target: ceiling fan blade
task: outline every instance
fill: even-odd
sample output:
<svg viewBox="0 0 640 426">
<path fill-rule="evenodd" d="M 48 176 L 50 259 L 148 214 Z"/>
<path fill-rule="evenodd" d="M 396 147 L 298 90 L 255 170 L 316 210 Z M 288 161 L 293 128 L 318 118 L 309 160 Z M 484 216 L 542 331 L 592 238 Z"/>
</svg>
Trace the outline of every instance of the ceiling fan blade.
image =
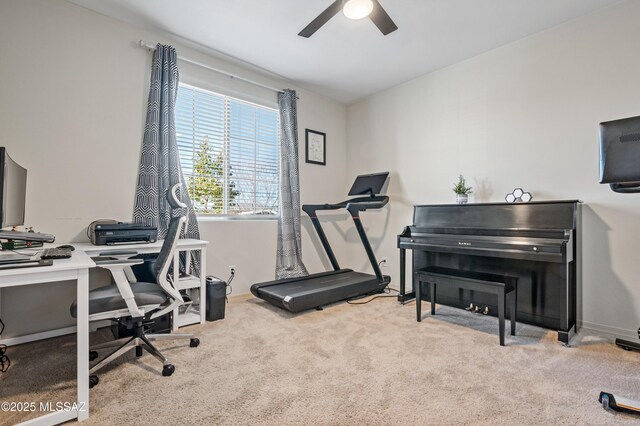
<svg viewBox="0 0 640 426">
<path fill-rule="evenodd" d="M 382 33 L 385 36 L 398 29 L 397 25 L 393 21 L 384 9 L 377 0 L 372 0 L 374 4 L 374 8 L 369 17 Z"/>
<path fill-rule="evenodd" d="M 343 8 L 343 0 L 337 0 L 333 3 L 301 31 L 298 35 L 302 37 L 308 38 L 324 25 Z"/>
</svg>

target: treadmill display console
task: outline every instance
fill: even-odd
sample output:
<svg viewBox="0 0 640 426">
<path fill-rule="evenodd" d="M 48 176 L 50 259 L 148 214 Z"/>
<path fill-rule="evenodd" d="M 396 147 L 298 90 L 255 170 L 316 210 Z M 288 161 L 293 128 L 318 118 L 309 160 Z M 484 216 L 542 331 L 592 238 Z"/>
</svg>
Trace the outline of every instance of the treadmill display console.
<svg viewBox="0 0 640 426">
<path fill-rule="evenodd" d="M 350 196 L 371 194 L 372 195 L 380 194 L 390 172 L 382 172 L 380 173 L 361 175 L 357 176 L 348 194 Z"/>
</svg>

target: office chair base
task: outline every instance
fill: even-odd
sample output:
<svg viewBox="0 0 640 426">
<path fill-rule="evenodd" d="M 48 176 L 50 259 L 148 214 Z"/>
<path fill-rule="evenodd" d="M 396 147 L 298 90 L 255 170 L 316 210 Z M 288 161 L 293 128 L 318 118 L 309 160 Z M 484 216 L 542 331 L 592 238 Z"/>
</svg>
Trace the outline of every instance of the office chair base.
<svg viewBox="0 0 640 426">
<path fill-rule="evenodd" d="M 121 346 L 130 340 L 131 336 L 126 336 L 128 337 L 121 338 L 103 343 L 91 346 L 90 347 L 90 355 L 91 357 L 93 352 L 97 355 L 97 350 L 111 348 L 115 347 L 119 347 Z M 90 359 L 91 361 L 94 359 Z"/>
<path fill-rule="evenodd" d="M 119 339 L 119 340 L 105 343 L 91 347 L 90 359 L 94 359 L 97 353 L 94 349 L 112 347 L 124 340 L 125 343 L 105 357 L 89 370 L 90 378 L 90 389 L 99 382 L 98 376 L 93 374 L 103 367 L 131 350 L 135 349 L 137 356 L 142 356 L 143 349 L 163 363 L 162 376 L 171 376 L 175 370 L 175 366 L 169 362 L 169 360 L 153 345 L 152 341 L 183 339 L 190 339 L 190 347 L 197 347 L 200 341 L 191 334 L 184 333 L 162 334 L 153 334 L 145 335 L 142 327 L 136 327 L 136 335 L 127 339 Z"/>
</svg>

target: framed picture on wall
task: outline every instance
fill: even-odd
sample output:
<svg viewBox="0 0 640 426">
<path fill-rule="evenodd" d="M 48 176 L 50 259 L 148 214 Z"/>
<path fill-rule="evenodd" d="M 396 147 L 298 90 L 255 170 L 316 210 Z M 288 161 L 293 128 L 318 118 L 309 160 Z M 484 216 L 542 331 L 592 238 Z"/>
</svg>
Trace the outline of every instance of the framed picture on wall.
<svg viewBox="0 0 640 426">
<path fill-rule="evenodd" d="M 306 155 L 305 159 L 306 163 L 326 165 L 326 134 L 315 130 L 305 129 L 305 151 Z"/>
</svg>

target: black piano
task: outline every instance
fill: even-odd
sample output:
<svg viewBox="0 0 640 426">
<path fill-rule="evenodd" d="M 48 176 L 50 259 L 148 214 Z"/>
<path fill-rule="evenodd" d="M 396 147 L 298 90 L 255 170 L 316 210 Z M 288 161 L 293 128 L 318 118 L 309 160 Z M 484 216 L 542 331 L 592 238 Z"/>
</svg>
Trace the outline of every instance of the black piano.
<svg viewBox="0 0 640 426">
<path fill-rule="evenodd" d="M 437 266 L 514 276 L 518 276 L 517 321 L 557 330 L 558 340 L 566 344 L 575 331 L 576 317 L 576 292 L 579 272 L 581 205 L 579 200 L 518 203 L 490 203 L 442 205 L 419 205 L 414 207 L 413 225 L 405 227 L 397 240 L 400 251 L 400 293 L 397 299 L 403 303 L 415 298 L 415 292 L 405 290 L 406 249 L 412 250 L 413 271 L 429 266 Z M 494 296 L 455 288 L 444 288 L 438 292 L 438 303 L 463 308 L 471 304 L 489 307 L 491 313 L 498 312 Z M 428 287 L 421 292 L 426 301 L 429 297 Z M 416 285 L 413 277 L 412 288 Z"/>
</svg>

